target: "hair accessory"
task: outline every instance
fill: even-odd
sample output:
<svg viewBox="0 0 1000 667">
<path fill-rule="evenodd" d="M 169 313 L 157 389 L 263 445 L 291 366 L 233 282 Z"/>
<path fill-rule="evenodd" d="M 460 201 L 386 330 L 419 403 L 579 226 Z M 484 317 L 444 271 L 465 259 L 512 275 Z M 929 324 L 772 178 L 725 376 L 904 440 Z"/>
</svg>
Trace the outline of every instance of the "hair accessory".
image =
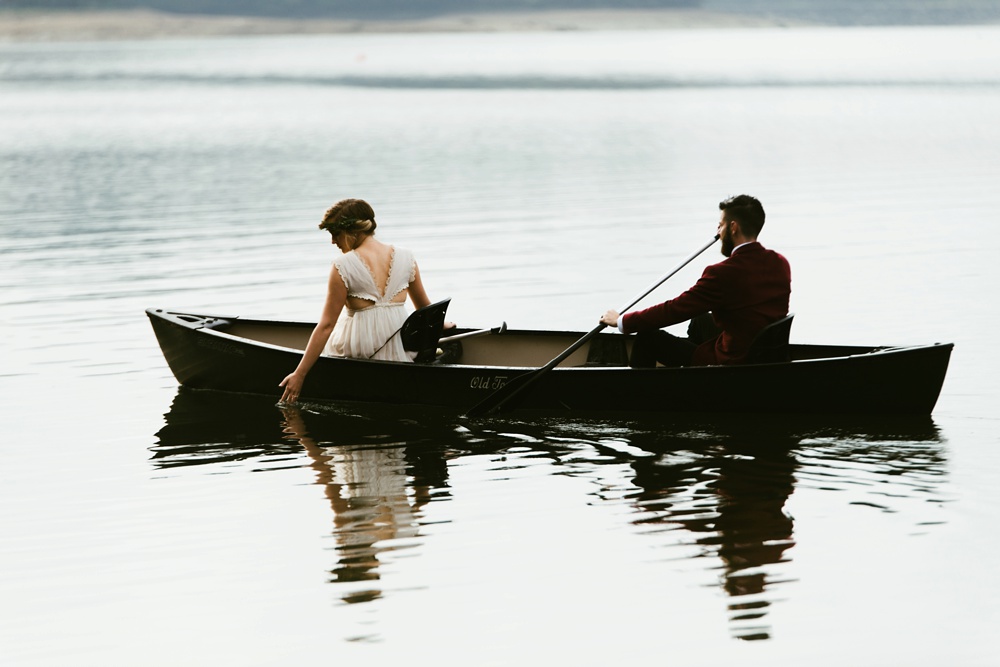
<svg viewBox="0 0 1000 667">
<path fill-rule="evenodd" d="M 338 220 L 336 223 L 324 225 L 330 232 L 339 231 L 360 231 L 353 229 L 360 223 L 368 223 L 369 227 L 372 221 L 359 219 L 351 219 L 346 218 Z"/>
</svg>

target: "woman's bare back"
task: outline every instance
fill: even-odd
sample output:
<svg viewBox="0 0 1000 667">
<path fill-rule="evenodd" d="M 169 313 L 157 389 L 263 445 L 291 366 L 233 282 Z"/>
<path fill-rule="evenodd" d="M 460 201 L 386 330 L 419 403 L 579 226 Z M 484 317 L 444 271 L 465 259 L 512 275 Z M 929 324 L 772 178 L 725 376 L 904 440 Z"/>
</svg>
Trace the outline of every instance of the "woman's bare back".
<svg viewBox="0 0 1000 667">
<path fill-rule="evenodd" d="M 368 269 L 372 276 L 379 294 L 385 295 L 390 275 L 394 251 L 393 246 L 382 243 L 370 237 L 353 251 Z M 370 300 L 353 297 L 348 297 L 348 306 L 353 309 L 362 309 L 374 305 Z M 404 302 L 408 295 L 408 290 L 404 289 L 392 298 L 392 302 Z"/>
</svg>

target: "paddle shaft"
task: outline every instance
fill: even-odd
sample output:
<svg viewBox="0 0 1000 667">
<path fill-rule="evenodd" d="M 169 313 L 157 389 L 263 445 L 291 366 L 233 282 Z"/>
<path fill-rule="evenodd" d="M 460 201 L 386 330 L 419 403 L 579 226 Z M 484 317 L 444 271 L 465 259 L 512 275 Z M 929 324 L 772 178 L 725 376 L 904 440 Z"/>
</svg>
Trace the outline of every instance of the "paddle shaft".
<svg viewBox="0 0 1000 667">
<path fill-rule="evenodd" d="M 453 342 L 472 337 L 475 337 L 490 334 L 500 334 L 506 332 L 506 321 L 501 326 L 490 329 L 485 329 L 477 330 L 442 338 L 438 342 L 439 344 Z"/>
<path fill-rule="evenodd" d="M 620 310 L 619 312 L 623 314 L 677 273 L 692 261 L 713 245 L 720 239 L 719 235 L 715 235 L 711 241 L 689 256 L 668 273 L 662 277 L 641 294 Z"/>
<path fill-rule="evenodd" d="M 514 398 L 604 329 L 607 325 L 601 323 L 545 365 L 526 374 L 517 377 L 495 391 L 468 411 L 466 416 L 474 418 L 484 416 L 498 412 Z M 715 235 L 712 240 L 684 260 L 620 310 L 622 314 L 631 308 L 718 241 L 719 236 Z"/>
</svg>

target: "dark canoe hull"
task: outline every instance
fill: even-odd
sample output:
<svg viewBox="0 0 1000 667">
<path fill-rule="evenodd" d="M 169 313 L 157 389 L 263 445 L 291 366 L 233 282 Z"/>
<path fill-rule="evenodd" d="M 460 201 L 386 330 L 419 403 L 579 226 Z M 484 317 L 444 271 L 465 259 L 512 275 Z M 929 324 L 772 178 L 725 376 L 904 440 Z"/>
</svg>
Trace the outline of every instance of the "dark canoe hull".
<svg viewBox="0 0 1000 667">
<path fill-rule="evenodd" d="M 837 346 L 793 346 L 793 362 L 736 366 L 634 369 L 618 365 L 585 365 L 555 368 L 523 392 L 517 409 L 582 413 L 649 412 L 856 414 L 930 414 L 940 394 L 953 347 L 950 343 L 911 347 L 875 348 Z M 418 364 L 321 357 L 309 373 L 301 400 L 430 405 L 468 410 L 505 383 L 532 370 L 533 366 Z M 174 313 L 151 309 L 146 311 L 168 364 L 180 384 L 194 388 L 280 396 L 278 382 L 296 366 L 302 351 L 225 333 L 236 319 Z M 238 321 L 308 335 L 310 323 Z M 546 332 L 513 332 L 506 336 L 544 336 Z"/>
</svg>

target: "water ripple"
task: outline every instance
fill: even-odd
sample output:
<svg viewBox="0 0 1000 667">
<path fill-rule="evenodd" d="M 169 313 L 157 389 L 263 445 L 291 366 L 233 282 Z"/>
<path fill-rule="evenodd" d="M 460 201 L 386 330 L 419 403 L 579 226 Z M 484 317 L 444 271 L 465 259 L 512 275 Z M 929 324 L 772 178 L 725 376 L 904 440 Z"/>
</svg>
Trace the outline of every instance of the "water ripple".
<svg viewBox="0 0 1000 667">
<path fill-rule="evenodd" d="M 443 411 L 433 418 L 423 409 L 358 410 L 332 406 L 279 412 L 269 399 L 180 390 L 151 451 L 153 465 L 165 472 L 192 466 L 216 467 L 228 474 L 307 466 L 313 469 L 331 507 L 337 564 L 329 572 L 345 603 L 372 602 L 388 593 L 382 580 L 386 565 L 402 557 L 419 557 L 428 541 L 458 518 L 446 508 L 455 500 L 454 489 L 497 487 L 541 484 L 562 477 L 585 484 L 591 506 L 608 510 L 636 536 L 646 541 L 653 560 L 705 573 L 727 595 L 731 634 L 745 640 L 767 639 L 770 608 L 789 594 L 797 579 L 790 568 L 797 543 L 795 520 L 786 506 L 797 497 L 816 493 L 844 495 L 841 503 L 905 515 L 910 525 L 924 527 L 941 522 L 923 507 L 946 502 L 946 459 L 936 428 L 925 420 L 850 423 L 801 420 L 788 424 L 648 419 L 632 421 L 495 420 L 483 428 L 458 425 L 456 416 Z"/>
</svg>

